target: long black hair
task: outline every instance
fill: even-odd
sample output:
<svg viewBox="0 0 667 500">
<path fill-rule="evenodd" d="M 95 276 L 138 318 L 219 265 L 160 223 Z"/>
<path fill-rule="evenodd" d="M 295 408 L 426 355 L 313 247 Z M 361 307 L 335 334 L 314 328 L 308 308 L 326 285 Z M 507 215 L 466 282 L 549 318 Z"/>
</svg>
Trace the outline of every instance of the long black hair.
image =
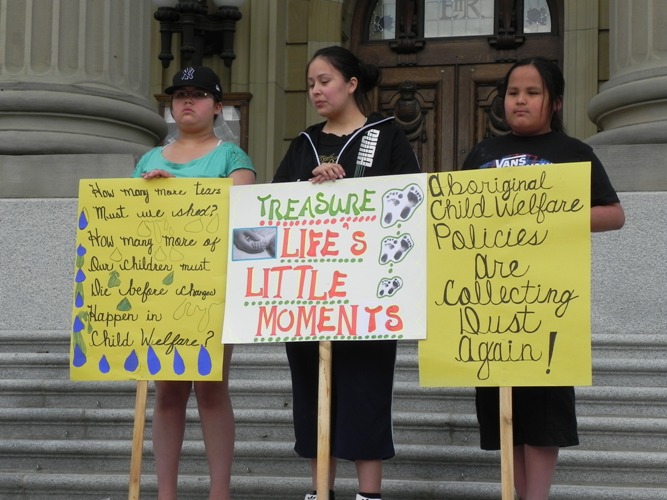
<svg viewBox="0 0 667 500">
<path fill-rule="evenodd" d="M 532 57 L 517 61 L 508 71 L 503 82 L 501 93 L 504 100 L 509 79 L 513 71 L 519 67 L 531 65 L 536 68 L 548 93 L 549 99 L 549 109 L 552 110 L 555 102 L 560 99 L 562 101 L 564 93 L 565 83 L 562 72 L 558 66 L 553 62 L 543 57 Z M 552 131 L 565 132 L 565 128 L 559 111 L 552 112 L 550 127 Z"/>
<path fill-rule="evenodd" d="M 367 96 L 368 92 L 378 85 L 381 79 L 381 73 L 380 68 L 374 65 L 363 62 L 349 50 L 339 46 L 329 46 L 316 51 L 308 63 L 306 70 L 306 74 L 311 64 L 316 58 L 320 58 L 324 59 L 343 75 L 345 81 L 349 82 L 353 77 L 357 79 L 358 83 L 354 93 L 355 102 L 359 108 L 366 116 L 371 112 L 371 106 Z"/>
</svg>

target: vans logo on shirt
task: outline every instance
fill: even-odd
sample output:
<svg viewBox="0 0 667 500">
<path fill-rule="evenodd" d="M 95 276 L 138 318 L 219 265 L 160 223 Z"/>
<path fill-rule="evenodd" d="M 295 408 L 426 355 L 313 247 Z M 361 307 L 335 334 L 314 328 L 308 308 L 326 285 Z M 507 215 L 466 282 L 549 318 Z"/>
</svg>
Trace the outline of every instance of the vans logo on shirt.
<svg viewBox="0 0 667 500">
<path fill-rule="evenodd" d="M 499 168 L 515 166 L 524 166 L 528 164 L 528 160 L 525 155 L 516 155 L 518 156 L 509 157 L 501 159 L 496 161 L 496 168 Z"/>
<path fill-rule="evenodd" d="M 500 168 L 544 164 L 548 164 L 553 162 L 531 154 L 512 154 L 499 159 L 494 160 L 484 164 L 479 168 Z"/>
</svg>

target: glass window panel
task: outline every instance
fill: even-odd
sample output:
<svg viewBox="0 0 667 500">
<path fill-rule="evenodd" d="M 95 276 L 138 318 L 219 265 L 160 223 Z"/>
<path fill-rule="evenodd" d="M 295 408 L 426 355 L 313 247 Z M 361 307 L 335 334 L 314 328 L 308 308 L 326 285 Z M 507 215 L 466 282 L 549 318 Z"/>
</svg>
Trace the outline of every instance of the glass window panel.
<svg viewBox="0 0 667 500">
<path fill-rule="evenodd" d="M 391 40 L 396 38 L 396 0 L 378 0 L 373 10 L 369 24 L 369 40 Z"/>
<path fill-rule="evenodd" d="M 551 32 L 551 18 L 549 8 L 546 0 L 524 0 L 524 34 L 534 33 Z"/>
<path fill-rule="evenodd" d="M 434 38 L 468 36 L 492 35 L 494 31 L 494 0 L 425 0 L 424 11 L 424 38 Z"/>
</svg>

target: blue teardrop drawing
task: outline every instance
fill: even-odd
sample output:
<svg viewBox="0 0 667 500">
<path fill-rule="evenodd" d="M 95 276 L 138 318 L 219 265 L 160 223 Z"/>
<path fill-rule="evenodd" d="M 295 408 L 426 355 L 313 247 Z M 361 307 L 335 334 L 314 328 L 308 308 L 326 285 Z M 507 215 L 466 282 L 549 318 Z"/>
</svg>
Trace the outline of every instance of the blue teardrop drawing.
<svg viewBox="0 0 667 500">
<path fill-rule="evenodd" d="M 183 375 L 185 371 L 185 364 L 183 359 L 177 349 L 174 349 L 174 353 L 173 368 L 174 372 L 178 375 Z"/>
<path fill-rule="evenodd" d="M 87 360 L 85 355 L 77 344 L 76 346 L 75 344 L 74 349 L 72 364 L 76 367 L 80 367 L 83 366 L 86 362 Z"/>
<path fill-rule="evenodd" d="M 75 279 L 76 282 L 79 283 L 85 281 L 86 277 L 82 270 L 80 269 L 78 269 Z"/>
<path fill-rule="evenodd" d="M 77 254 L 78 256 L 82 256 L 86 254 L 86 250 L 84 246 L 83 248 L 83 245 L 79 245 L 77 248 Z"/>
<path fill-rule="evenodd" d="M 138 368 L 139 362 L 138 357 L 135 350 L 133 349 L 126 359 L 124 365 L 124 369 L 129 372 L 133 372 Z"/>
<path fill-rule="evenodd" d="M 161 369 L 161 364 L 159 359 L 157 355 L 151 346 L 149 346 L 147 356 L 147 362 L 149 371 L 151 375 L 157 374 Z"/>
<path fill-rule="evenodd" d="M 203 345 L 201 344 L 198 359 L 198 371 L 200 375 L 207 375 L 211 373 L 212 365 L 211 357 L 209 353 Z"/>
<path fill-rule="evenodd" d="M 78 225 L 79 229 L 82 230 L 86 228 L 88 224 L 88 221 L 84 210 L 80 214 Z"/>
<path fill-rule="evenodd" d="M 99 371 L 104 374 L 109 373 L 110 370 L 110 366 L 105 355 L 103 355 L 99 363 Z"/>
<path fill-rule="evenodd" d="M 74 321 L 73 330 L 75 332 L 81 332 L 85 327 L 84 323 L 82 322 L 78 316 L 76 316 Z"/>
<path fill-rule="evenodd" d="M 77 293 L 75 300 L 75 305 L 77 308 L 81 308 L 84 304 L 83 296 L 79 293 Z"/>
</svg>

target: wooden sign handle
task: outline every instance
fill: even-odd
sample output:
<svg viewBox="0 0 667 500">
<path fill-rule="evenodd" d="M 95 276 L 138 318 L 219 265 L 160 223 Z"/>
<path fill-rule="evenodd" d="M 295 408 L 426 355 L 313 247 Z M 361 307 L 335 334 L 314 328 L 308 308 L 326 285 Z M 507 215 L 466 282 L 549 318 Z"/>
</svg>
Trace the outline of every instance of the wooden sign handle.
<svg viewBox="0 0 667 500">
<path fill-rule="evenodd" d="M 331 409 L 331 394 L 332 384 L 331 380 L 332 364 L 332 341 L 319 341 L 319 368 L 318 391 L 318 435 L 317 458 L 317 496 L 318 500 L 329 500 L 329 481 L 330 459 Z"/>
<path fill-rule="evenodd" d="M 139 500 L 140 496 L 140 486 L 142 457 L 144 436 L 147 393 L 148 381 L 140 379 L 137 383 L 135 406 L 133 437 L 130 471 L 129 491 L 128 500 Z"/>
<path fill-rule="evenodd" d="M 502 500 L 514 500 L 514 495 L 513 438 L 512 392 L 512 387 L 500 387 L 500 433 L 501 455 L 501 472 L 502 494 Z"/>
</svg>

